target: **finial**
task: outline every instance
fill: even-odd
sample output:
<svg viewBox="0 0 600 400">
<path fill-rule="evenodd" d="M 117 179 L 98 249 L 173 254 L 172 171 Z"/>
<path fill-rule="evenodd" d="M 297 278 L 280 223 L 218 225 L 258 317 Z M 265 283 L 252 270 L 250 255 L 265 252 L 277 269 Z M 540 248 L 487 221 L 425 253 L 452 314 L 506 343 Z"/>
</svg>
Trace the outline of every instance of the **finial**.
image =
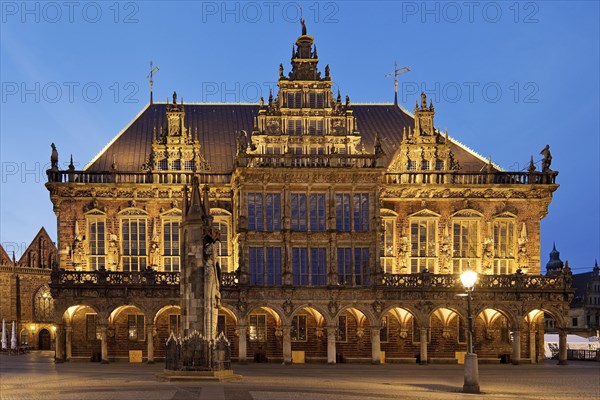
<svg viewBox="0 0 600 400">
<path fill-rule="evenodd" d="M 279 77 L 283 77 L 284 69 L 283 64 L 280 63 L 279 68 Z"/>
<path fill-rule="evenodd" d="M 300 21 L 302 28 L 302 35 L 307 35 L 307 30 L 305 22 L 305 20 L 302 16 L 300 19 Z"/>
<path fill-rule="evenodd" d="M 69 170 L 74 170 L 75 168 L 73 162 L 73 158 L 71 153 L 70 158 L 70 164 L 68 166 Z"/>
<path fill-rule="evenodd" d="M 535 171 L 536 169 L 535 164 L 533 158 L 533 156 L 531 156 L 530 161 L 528 168 L 528 172 L 531 173 Z"/>
<path fill-rule="evenodd" d="M 272 90 L 270 87 L 269 92 L 269 97 L 268 101 L 269 105 L 271 105 L 273 100 Z"/>
<path fill-rule="evenodd" d="M 341 103 L 341 93 L 339 88 L 338 87 L 337 99 L 337 103 Z"/>
<path fill-rule="evenodd" d="M 293 43 L 292 46 L 292 53 L 291 58 L 294 59 L 295 57 L 295 48 Z"/>
<path fill-rule="evenodd" d="M 350 98 L 348 94 L 346 97 L 346 107 L 350 106 Z"/>
<path fill-rule="evenodd" d="M 434 107 L 431 98 L 430 101 L 429 109 L 432 111 L 434 110 Z"/>
<path fill-rule="evenodd" d="M 427 101 L 426 95 L 423 91 L 421 94 L 421 97 L 422 103 L 421 108 L 422 110 L 427 108 L 427 104 L 426 99 Z"/>
<path fill-rule="evenodd" d="M 418 100 L 415 100 L 415 103 L 414 114 L 417 114 L 418 110 L 419 112 Z"/>
<path fill-rule="evenodd" d="M 175 90 L 173 93 L 173 104 L 177 104 L 177 95 Z"/>
<path fill-rule="evenodd" d="M 317 47 L 315 43 L 314 48 L 313 58 L 316 59 L 318 58 L 317 51 Z"/>
</svg>

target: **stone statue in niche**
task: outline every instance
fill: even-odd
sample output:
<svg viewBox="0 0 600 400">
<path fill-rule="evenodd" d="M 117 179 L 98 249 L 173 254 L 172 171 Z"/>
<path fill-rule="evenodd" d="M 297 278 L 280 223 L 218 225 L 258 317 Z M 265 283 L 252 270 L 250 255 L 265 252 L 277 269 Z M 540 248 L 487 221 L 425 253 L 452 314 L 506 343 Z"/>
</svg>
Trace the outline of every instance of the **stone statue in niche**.
<svg viewBox="0 0 600 400">
<path fill-rule="evenodd" d="M 399 238 L 399 249 L 398 253 L 400 273 L 408 273 L 407 261 L 409 246 L 408 242 L 408 238 L 409 237 L 403 236 Z"/>
<path fill-rule="evenodd" d="M 494 242 L 493 238 L 486 238 L 484 241 L 482 251 L 482 265 L 484 273 L 492 273 L 493 261 L 494 253 L 493 248 Z"/>
<path fill-rule="evenodd" d="M 117 236 L 114 234 L 109 235 L 107 258 L 107 269 L 114 271 L 118 270 L 119 260 L 119 245 Z"/>
</svg>

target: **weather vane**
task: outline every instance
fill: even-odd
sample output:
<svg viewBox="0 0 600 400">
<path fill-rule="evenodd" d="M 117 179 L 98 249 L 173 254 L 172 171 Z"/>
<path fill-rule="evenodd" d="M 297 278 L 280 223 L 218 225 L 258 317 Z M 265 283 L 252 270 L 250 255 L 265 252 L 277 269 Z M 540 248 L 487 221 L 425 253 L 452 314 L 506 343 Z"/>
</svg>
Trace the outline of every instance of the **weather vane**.
<svg viewBox="0 0 600 400">
<path fill-rule="evenodd" d="M 398 106 L 398 76 L 405 73 L 409 72 L 411 69 L 407 66 L 400 68 L 397 67 L 397 62 L 395 62 L 394 65 L 394 71 L 395 72 L 386 74 L 385 77 L 389 77 L 393 76 L 394 78 L 394 88 L 395 94 L 394 101 L 394 105 Z"/>
<path fill-rule="evenodd" d="M 150 61 L 150 72 L 148 76 L 145 78 L 149 80 L 150 90 L 150 104 L 153 104 L 153 76 L 156 72 L 160 71 L 159 70 L 158 66 L 154 67 L 153 68 L 153 63 L 154 62 Z"/>
</svg>

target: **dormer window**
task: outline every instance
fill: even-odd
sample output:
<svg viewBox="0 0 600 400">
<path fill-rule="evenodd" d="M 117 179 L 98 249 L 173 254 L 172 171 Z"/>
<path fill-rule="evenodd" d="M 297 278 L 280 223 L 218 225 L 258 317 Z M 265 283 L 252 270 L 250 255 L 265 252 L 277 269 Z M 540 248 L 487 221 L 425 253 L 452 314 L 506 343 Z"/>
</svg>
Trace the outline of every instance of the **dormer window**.
<svg viewBox="0 0 600 400">
<path fill-rule="evenodd" d="M 302 93 L 300 92 L 290 92 L 292 93 L 287 93 L 287 107 L 290 108 L 302 108 Z"/>
<path fill-rule="evenodd" d="M 288 120 L 287 129 L 288 136 L 289 135 L 302 135 L 303 131 L 302 126 L 302 121 L 300 120 Z"/>
<path fill-rule="evenodd" d="M 324 108 L 324 93 L 319 93 L 311 92 L 309 95 L 309 104 L 310 108 Z"/>
</svg>

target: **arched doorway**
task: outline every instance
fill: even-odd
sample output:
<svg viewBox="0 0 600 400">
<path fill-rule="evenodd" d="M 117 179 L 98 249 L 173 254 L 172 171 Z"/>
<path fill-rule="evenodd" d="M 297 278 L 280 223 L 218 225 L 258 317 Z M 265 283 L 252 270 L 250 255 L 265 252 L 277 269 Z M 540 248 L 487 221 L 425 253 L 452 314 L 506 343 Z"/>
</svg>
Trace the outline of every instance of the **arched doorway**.
<svg viewBox="0 0 600 400">
<path fill-rule="evenodd" d="M 41 329 L 39 333 L 38 341 L 39 345 L 39 350 L 50 350 L 51 348 L 51 336 L 50 332 L 46 329 Z"/>
</svg>

